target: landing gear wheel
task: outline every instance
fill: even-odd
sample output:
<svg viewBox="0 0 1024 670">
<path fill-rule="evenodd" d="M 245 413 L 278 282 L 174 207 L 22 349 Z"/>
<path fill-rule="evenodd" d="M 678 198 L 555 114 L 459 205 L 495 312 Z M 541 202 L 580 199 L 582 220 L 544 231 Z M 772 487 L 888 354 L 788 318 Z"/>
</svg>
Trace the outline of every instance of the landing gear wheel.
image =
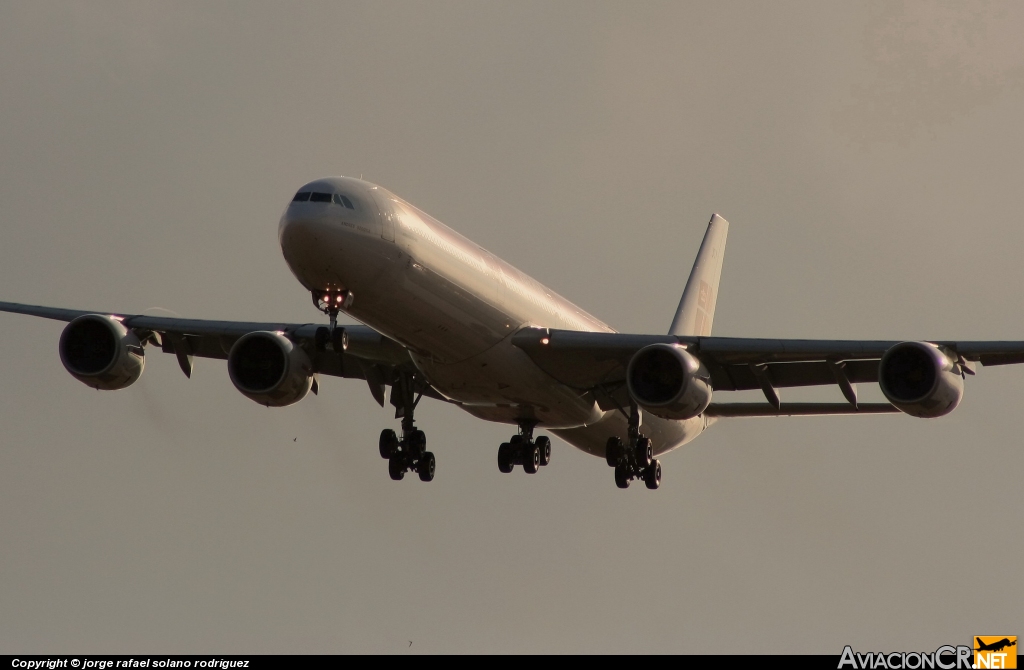
<svg viewBox="0 0 1024 670">
<path fill-rule="evenodd" d="M 380 456 L 384 459 L 390 459 L 396 453 L 399 443 L 397 435 L 395 431 L 390 429 L 383 429 L 380 435 L 379 442 L 379 450 Z"/>
<path fill-rule="evenodd" d="M 326 347 L 331 338 L 331 332 L 328 328 L 321 326 L 316 329 L 314 337 L 314 346 L 316 351 L 322 352 L 326 350 Z"/>
<path fill-rule="evenodd" d="M 536 439 L 535 443 L 539 451 L 539 466 L 546 466 L 550 463 L 551 455 L 551 442 L 549 438 L 545 436 L 541 436 Z"/>
<path fill-rule="evenodd" d="M 643 469 L 649 467 L 653 459 L 653 450 L 651 440 L 645 437 L 641 437 L 637 439 L 636 450 L 636 458 L 640 468 Z"/>
<path fill-rule="evenodd" d="M 410 453 L 413 457 L 419 457 L 426 451 L 426 440 L 425 433 L 421 430 L 414 430 L 409 435 L 407 440 Z"/>
<path fill-rule="evenodd" d="M 436 461 L 434 455 L 430 452 L 425 452 L 420 459 L 417 468 L 420 480 L 426 482 L 432 481 L 434 477 Z"/>
<path fill-rule="evenodd" d="M 614 476 L 616 485 L 621 489 L 625 489 L 628 488 L 630 483 L 628 466 L 624 464 L 620 464 L 615 467 Z"/>
<path fill-rule="evenodd" d="M 522 446 L 523 454 L 523 466 L 525 471 L 530 474 L 537 473 L 540 466 L 540 452 L 536 444 L 527 444 Z"/>
<path fill-rule="evenodd" d="M 654 460 L 649 467 L 645 470 L 643 478 L 648 489 L 655 490 L 659 488 L 662 476 L 662 470 L 660 461 Z"/>
<path fill-rule="evenodd" d="M 336 327 L 330 333 L 331 342 L 334 352 L 340 354 L 348 349 L 349 340 L 348 335 L 344 328 Z"/>
<path fill-rule="evenodd" d="M 508 443 L 502 443 L 498 450 L 498 470 L 503 473 L 508 473 L 512 472 L 514 465 L 512 458 L 512 446 Z"/>
<path fill-rule="evenodd" d="M 399 481 L 404 478 L 406 468 L 403 459 L 399 456 L 396 455 L 389 458 L 389 474 L 392 480 Z"/>
<path fill-rule="evenodd" d="M 622 455 L 622 443 L 619 437 L 610 437 L 606 444 L 606 462 L 609 467 L 615 467 L 618 465 Z"/>
</svg>

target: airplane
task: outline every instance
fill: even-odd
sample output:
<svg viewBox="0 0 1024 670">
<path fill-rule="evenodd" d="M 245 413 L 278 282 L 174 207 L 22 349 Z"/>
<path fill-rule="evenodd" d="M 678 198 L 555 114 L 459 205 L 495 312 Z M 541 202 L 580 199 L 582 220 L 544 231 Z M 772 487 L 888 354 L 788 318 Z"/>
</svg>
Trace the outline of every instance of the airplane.
<svg viewBox="0 0 1024 670">
<path fill-rule="evenodd" d="M 982 642 L 981 638 L 976 638 L 976 642 L 978 645 L 974 651 L 993 651 L 998 652 L 1007 647 L 1016 645 L 1016 640 L 1011 641 L 1009 638 L 1004 637 L 1004 638 L 990 644 L 986 644 Z"/>
<path fill-rule="evenodd" d="M 129 387 L 142 374 L 147 346 L 175 355 L 183 373 L 190 378 L 195 357 L 226 360 L 230 380 L 243 395 L 270 408 L 290 405 L 319 390 L 320 374 L 364 380 L 378 405 L 392 404 L 401 432 L 385 428 L 377 445 L 394 481 L 413 471 L 424 481 L 434 480 L 436 461 L 413 417 L 422 397 L 451 403 L 475 417 L 516 426 L 518 431 L 497 448 L 498 469 L 507 474 L 518 465 L 532 475 L 551 462 L 551 438 L 534 432 L 541 428 L 584 452 L 605 459 L 620 489 L 636 479 L 657 490 L 663 477 L 659 457 L 690 442 L 719 420 L 741 417 L 901 413 L 925 419 L 947 415 L 961 403 L 966 376 L 975 374 L 975 365 L 1024 364 L 1024 341 L 885 341 L 734 338 L 711 336 L 729 224 L 721 215 L 712 216 L 667 334 L 623 334 L 389 191 L 362 179 L 331 177 L 310 182 L 297 191 L 279 220 L 278 237 L 285 261 L 329 324 L 199 320 L 0 303 L 0 310 L 67 322 L 59 341 L 59 357 L 69 373 L 87 386 L 108 391 Z M 781 388 L 837 385 L 846 403 L 782 403 Z M 726 392 L 760 389 L 766 402 L 717 402 Z M 859 402 L 858 383 L 878 383 L 887 402 Z M 363 325 L 338 325 L 341 312 Z"/>
</svg>

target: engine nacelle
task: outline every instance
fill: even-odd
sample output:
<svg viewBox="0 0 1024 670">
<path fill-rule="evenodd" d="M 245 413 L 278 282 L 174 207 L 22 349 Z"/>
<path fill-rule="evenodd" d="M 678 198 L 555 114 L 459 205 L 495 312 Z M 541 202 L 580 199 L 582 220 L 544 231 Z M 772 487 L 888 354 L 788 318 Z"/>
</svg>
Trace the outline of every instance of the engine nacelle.
<svg viewBox="0 0 1024 670">
<path fill-rule="evenodd" d="M 106 315 L 93 314 L 81 316 L 71 321 L 62 332 L 59 343 L 59 353 L 62 364 L 70 374 L 83 383 L 93 388 L 104 390 L 115 390 L 128 387 L 140 377 L 144 368 L 144 349 L 138 337 L 117 319 Z"/>
<path fill-rule="evenodd" d="M 946 415 L 955 409 L 963 397 L 963 378 L 956 361 L 952 359 L 936 345 L 925 342 L 905 342 L 892 346 L 882 357 L 879 366 L 879 384 L 884 395 L 898 410 L 913 416 L 923 418 L 932 418 Z"/>
<path fill-rule="evenodd" d="M 299 401 L 310 391 L 313 378 L 312 364 L 306 353 L 289 339 L 279 332 L 257 331 L 249 333 L 238 339 L 230 350 L 227 363 L 229 375 L 234 385 L 243 395 L 263 405 L 279 407 L 289 405 Z"/>
<path fill-rule="evenodd" d="M 630 395 L 641 408 L 661 418 L 678 420 L 692 418 L 702 413 L 711 402 L 712 392 L 709 374 L 698 359 L 686 351 L 681 345 L 654 344 L 643 348 L 634 355 L 627 368 L 627 384 Z"/>
</svg>

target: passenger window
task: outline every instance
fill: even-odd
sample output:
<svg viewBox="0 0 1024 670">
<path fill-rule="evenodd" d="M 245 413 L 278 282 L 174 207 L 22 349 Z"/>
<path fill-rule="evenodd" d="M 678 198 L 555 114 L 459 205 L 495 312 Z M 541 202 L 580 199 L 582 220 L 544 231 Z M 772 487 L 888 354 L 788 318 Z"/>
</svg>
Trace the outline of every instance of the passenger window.
<svg viewBox="0 0 1024 670">
<path fill-rule="evenodd" d="M 293 199 L 293 202 L 302 202 L 310 200 L 310 192 L 298 192 Z"/>
<path fill-rule="evenodd" d="M 325 193 L 313 192 L 310 197 L 310 202 L 331 202 L 331 194 Z"/>
</svg>

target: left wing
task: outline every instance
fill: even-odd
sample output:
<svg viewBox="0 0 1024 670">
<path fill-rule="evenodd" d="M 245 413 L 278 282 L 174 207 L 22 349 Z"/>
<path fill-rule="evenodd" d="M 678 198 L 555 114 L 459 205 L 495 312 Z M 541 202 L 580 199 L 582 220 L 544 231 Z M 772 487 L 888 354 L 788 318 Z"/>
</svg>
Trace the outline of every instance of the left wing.
<svg viewBox="0 0 1024 670">
<path fill-rule="evenodd" d="M 585 332 L 529 328 L 515 334 L 511 341 L 554 379 L 577 389 L 593 392 L 603 409 L 627 406 L 629 399 L 625 389 L 626 368 L 637 351 L 652 344 L 679 344 L 701 361 L 711 374 L 711 386 L 715 391 L 762 390 L 770 397 L 768 387 L 775 388 L 837 384 L 843 388 L 861 382 L 877 382 L 881 356 L 900 341 L 870 340 L 817 340 L 699 337 Z M 1024 363 L 1024 341 L 932 341 L 949 352 L 964 374 L 974 374 L 972 362 L 990 365 Z M 794 415 L 777 409 L 727 408 L 714 403 L 707 413 L 719 416 L 767 416 Z M 825 406 L 818 409 L 807 405 L 790 410 L 804 414 L 840 413 Z M 856 409 L 857 403 L 844 388 L 844 393 Z"/>
<path fill-rule="evenodd" d="M 316 346 L 316 334 L 319 324 L 295 324 L 276 322 L 246 322 L 188 319 L 127 314 L 114 312 L 77 310 L 0 302 L 0 312 L 16 313 L 69 322 L 83 315 L 95 314 L 117 317 L 125 327 L 133 331 L 144 344 L 154 344 L 164 352 L 175 354 L 184 373 L 190 377 L 193 357 L 225 359 L 237 339 L 253 331 L 276 331 L 284 334 L 308 353 L 315 373 L 333 376 L 366 380 L 374 397 L 380 404 L 384 405 L 384 386 L 394 384 L 395 373 L 413 367 L 408 351 L 401 345 L 367 326 L 359 325 L 344 326 L 348 339 L 348 348 L 340 354 Z M 418 390 L 429 396 L 444 400 L 442 395 L 420 381 Z"/>
</svg>

